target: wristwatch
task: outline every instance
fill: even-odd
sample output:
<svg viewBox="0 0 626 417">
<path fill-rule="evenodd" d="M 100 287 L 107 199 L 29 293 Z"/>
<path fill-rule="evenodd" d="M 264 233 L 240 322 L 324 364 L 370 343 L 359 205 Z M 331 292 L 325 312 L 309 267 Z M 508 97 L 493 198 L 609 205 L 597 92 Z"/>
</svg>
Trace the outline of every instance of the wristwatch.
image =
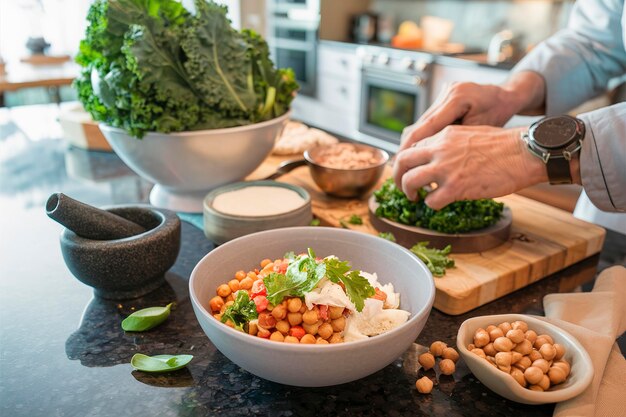
<svg viewBox="0 0 626 417">
<path fill-rule="evenodd" d="M 580 151 L 585 133 L 585 125 L 580 119 L 566 115 L 557 116 L 544 118 L 532 124 L 527 132 L 522 132 L 522 138 L 527 144 L 529 151 L 543 161 L 546 165 L 550 184 L 571 184 L 570 161 L 575 154 Z"/>
</svg>

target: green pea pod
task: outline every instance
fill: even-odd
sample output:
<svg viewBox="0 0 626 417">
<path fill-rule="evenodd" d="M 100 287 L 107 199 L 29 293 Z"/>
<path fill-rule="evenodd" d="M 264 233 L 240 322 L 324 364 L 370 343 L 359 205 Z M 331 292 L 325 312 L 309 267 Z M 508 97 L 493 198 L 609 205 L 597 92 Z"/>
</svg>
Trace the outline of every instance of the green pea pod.
<svg viewBox="0 0 626 417">
<path fill-rule="evenodd" d="M 171 303 L 164 307 L 151 307 L 136 311 L 123 320 L 121 324 L 123 330 L 128 331 L 140 332 L 148 330 L 157 326 L 167 319 L 170 314 L 172 303 Z"/>
<path fill-rule="evenodd" d="M 131 359 L 130 363 L 133 368 L 140 371 L 157 373 L 160 372 L 169 372 L 178 370 L 184 367 L 193 359 L 193 355 L 162 355 L 148 356 L 137 352 Z"/>
</svg>

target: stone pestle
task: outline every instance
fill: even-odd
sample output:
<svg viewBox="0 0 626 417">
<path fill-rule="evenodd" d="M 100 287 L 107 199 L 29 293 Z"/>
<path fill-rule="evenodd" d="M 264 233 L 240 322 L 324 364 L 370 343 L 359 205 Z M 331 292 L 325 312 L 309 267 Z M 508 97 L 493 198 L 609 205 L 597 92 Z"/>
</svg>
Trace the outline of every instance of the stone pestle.
<svg viewBox="0 0 626 417">
<path fill-rule="evenodd" d="M 115 214 L 78 201 L 62 193 L 55 193 L 50 196 L 46 204 L 46 214 L 51 218 L 61 224 L 81 237 L 94 240 L 108 240 L 121 239 L 140 234 L 146 231 L 144 227 Z"/>
</svg>

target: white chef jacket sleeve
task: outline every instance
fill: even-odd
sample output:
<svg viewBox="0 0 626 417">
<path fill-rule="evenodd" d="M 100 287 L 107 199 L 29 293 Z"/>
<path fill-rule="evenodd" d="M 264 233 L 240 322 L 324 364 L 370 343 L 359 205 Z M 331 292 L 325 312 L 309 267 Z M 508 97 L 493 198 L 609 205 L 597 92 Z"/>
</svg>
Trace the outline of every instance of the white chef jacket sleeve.
<svg viewBox="0 0 626 417">
<path fill-rule="evenodd" d="M 626 23 L 626 14 L 624 10 L 624 0 L 578 0 L 573 7 L 568 26 L 536 47 L 514 68 L 512 72 L 533 71 L 544 77 L 546 84 L 546 116 L 563 114 L 586 101 L 606 91 L 608 82 L 612 78 L 626 74 L 626 53 L 624 42 Z"/>
<path fill-rule="evenodd" d="M 586 131 L 580 155 L 580 168 L 582 183 L 586 193 L 595 206 L 602 210 L 612 212 L 617 211 L 626 213 L 626 101 L 577 116 L 585 123 Z"/>
</svg>

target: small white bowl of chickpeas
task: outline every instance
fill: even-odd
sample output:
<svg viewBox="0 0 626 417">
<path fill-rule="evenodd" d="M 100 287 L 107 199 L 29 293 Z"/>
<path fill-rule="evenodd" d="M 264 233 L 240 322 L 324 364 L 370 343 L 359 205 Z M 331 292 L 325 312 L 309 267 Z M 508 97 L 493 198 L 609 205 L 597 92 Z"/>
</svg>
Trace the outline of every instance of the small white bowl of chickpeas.
<svg viewBox="0 0 626 417">
<path fill-rule="evenodd" d="M 572 335 L 558 327 L 535 316 L 516 314 L 505 314 L 475 317 L 467 320 L 460 326 L 457 336 L 457 349 L 471 371 L 483 384 L 496 393 L 510 400 L 527 404 L 540 404 L 561 402 L 581 394 L 589 385 L 593 379 L 594 371 L 590 357 L 582 346 Z"/>
</svg>

